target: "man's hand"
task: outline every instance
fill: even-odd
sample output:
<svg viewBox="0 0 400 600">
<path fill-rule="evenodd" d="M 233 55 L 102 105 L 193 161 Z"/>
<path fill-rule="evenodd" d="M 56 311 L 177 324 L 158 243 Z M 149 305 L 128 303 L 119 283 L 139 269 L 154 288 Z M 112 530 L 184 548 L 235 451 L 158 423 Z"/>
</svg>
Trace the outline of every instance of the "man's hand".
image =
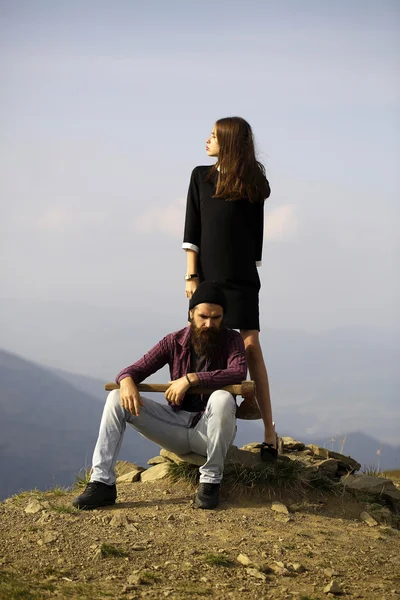
<svg viewBox="0 0 400 600">
<path fill-rule="evenodd" d="M 169 403 L 178 406 L 180 405 L 187 390 L 189 389 L 190 385 L 187 380 L 185 376 L 175 380 L 169 382 L 170 386 L 165 392 L 165 396 Z"/>
<path fill-rule="evenodd" d="M 120 401 L 122 406 L 127 410 L 133 414 L 131 415 L 138 416 L 140 413 L 140 406 L 144 406 L 138 390 L 136 386 L 131 377 L 127 377 L 122 379 L 120 383 Z"/>
</svg>

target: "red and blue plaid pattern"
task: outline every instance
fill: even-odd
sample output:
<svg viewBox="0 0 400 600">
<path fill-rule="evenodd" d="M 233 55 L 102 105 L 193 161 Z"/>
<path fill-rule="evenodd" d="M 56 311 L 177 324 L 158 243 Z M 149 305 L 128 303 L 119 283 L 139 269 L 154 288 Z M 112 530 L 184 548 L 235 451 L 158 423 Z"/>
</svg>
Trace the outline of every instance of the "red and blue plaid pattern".
<svg viewBox="0 0 400 600">
<path fill-rule="evenodd" d="M 130 376 L 137 385 L 167 364 L 169 365 L 171 380 L 176 380 L 190 372 L 190 326 L 167 335 L 139 360 L 119 373 L 116 379 L 118 384 L 126 377 Z M 247 371 L 244 342 L 240 334 L 234 330 L 224 329 L 212 358 L 207 361 L 205 371 L 198 372 L 199 384 L 203 387 L 218 389 L 227 385 L 240 383 L 246 379 Z"/>
</svg>

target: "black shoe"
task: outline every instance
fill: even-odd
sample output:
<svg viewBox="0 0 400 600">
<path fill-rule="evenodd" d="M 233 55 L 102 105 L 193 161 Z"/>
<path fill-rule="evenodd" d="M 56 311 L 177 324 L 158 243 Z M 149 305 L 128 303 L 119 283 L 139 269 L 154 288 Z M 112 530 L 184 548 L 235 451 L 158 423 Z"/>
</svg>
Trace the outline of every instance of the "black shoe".
<svg viewBox="0 0 400 600">
<path fill-rule="evenodd" d="M 72 505 L 76 508 L 83 510 L 90 510 L 102 506 L 111 505 L 115 504 L 117 494 L 115 485 L 109 485 L 99 482 L 94 481 L 88 483 L 84 492 L 72 501 Z"/>
<path fill-rule="evenodd" d="M 203 509 L 212 509 L 216 508 L 219 502 L 219 494 L 220 484 L 200 483 L 194 502 L 196 507 Z"/>
<path fill-rule="evenodd" d="M 265 462 L 272 462 L 277 460 L 278 456 L 278 448 L 275 448 L 272 444 L 268 444 L 264 442 L 261 445 L 260 452 L 261 460 Z"/>
</svg>

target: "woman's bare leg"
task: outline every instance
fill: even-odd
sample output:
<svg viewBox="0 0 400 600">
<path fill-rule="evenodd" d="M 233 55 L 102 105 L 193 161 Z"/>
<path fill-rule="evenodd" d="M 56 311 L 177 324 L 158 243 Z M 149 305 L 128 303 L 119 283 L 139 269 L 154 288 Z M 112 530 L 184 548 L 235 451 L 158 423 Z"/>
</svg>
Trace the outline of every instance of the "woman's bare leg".
<svg viewBox="0 0 400 600">
<path fill-rule="evenodd" d="M 249 371 L 251 379 L 255 381 L 256 389 L 256 395 L 257 401 L 264 424 L 265 431 L 264 436 L 264 441 L 276 448 L 276 435 L 272 417 L 272 412 L 270 396 L 269 383 L 267 371 L 264 361 L 259 339 L 259 332 L 256 330 L 241 330 L 241 334 L 244 341 Z"/>
</svg>

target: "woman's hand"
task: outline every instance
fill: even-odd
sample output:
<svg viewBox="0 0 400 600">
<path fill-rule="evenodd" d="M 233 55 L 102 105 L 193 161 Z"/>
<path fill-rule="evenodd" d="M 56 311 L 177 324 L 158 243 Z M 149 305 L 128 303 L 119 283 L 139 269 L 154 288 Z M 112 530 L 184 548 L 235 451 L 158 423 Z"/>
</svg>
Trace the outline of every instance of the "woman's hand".
<svg viewBox="0 0 400 600">
<path fill-rule="evenodd" d="M 192 299 L 191 298 L 198 287 L 199 285 L 199 280 L 200 279 L 197 278 L 186 281 L 186 296 L 188 299 Z"/>
</svg>

